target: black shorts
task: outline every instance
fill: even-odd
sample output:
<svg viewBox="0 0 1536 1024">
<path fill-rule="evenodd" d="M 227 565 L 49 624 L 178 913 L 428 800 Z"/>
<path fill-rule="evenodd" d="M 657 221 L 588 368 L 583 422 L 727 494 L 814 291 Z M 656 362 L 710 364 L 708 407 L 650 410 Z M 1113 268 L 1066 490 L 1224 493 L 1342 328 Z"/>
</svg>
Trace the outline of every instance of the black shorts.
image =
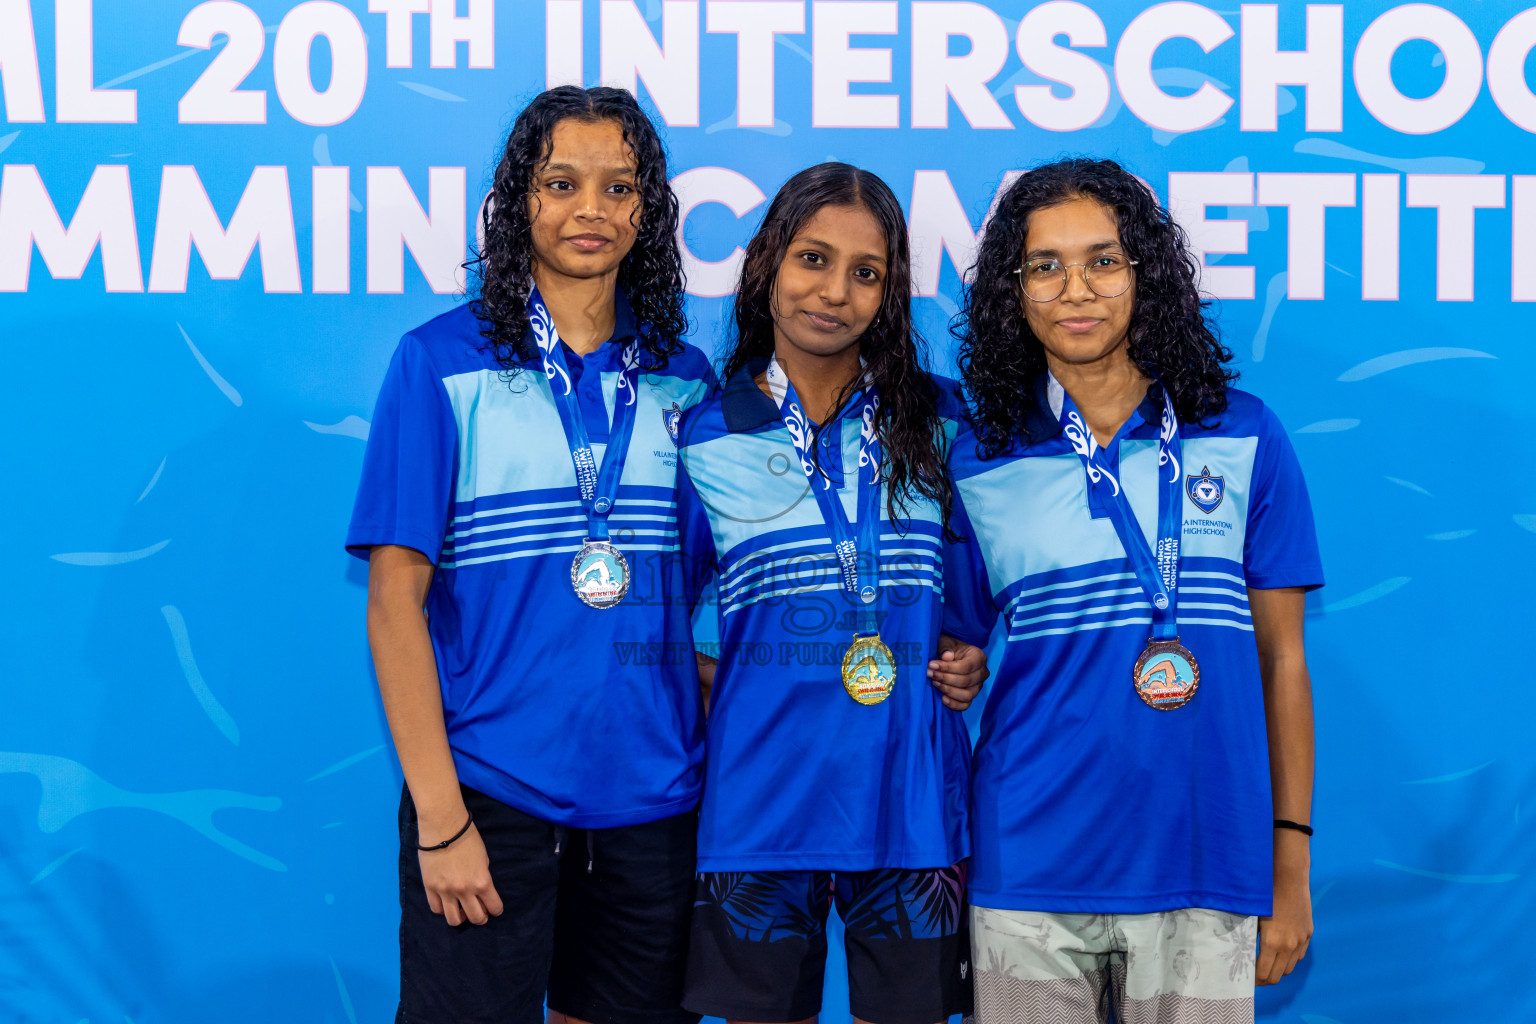
<svg viewBox="0 0 1536 1024">
<path fill-rule="evenodd" d="M 579 829 L 547 823 L 469 788 L 460 787 L 488 853 L 493 881 L 505 909 L 485 925 L 451 925 L 429 908 L 420 872 L 415 808 L 407 790 L 400 804 L 401 995 L 396 1024 L 542 1024 L 546 999 L 550 1009 L 597 1024 L 695 1024 L 699 1017 L 680 1008 L 695 866 L 696 812 L 691 812 L 652 823 L 608 829 Z"/>
<path fill-rule="evenodd" d="M 843 926 L 852 1015 L 871 1024 L 929 1024 L 972 1010 L 968 909 L 965 893 L 967 863 L 946 868 L 852 872 L 800 871 L 700 873 L 693 917 L 684 1006 L 699 1013 L 766 1024 L 787 1024 L 814 1016 L 820 1011 L 827 946 L 825 923 L 834 897 Z"/>
</svg>

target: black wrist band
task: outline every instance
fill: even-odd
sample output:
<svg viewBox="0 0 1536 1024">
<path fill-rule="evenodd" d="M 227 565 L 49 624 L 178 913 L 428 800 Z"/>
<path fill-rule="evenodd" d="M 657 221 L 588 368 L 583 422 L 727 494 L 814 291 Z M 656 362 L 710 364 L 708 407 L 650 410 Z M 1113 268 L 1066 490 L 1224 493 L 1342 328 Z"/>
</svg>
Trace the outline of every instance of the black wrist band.
<svg viewBox="0 0 1536 1024">
<path fill-rule="evenodd" d="M 1309 826 L 1285 819 L 1275 819 L 1273 824 L 1275 828 L 1280 828 L 1292 830 L 1300 832 L 1309 837 L 1314 834 L 1314 830 Z"/>
<path fill-rule="evenodd" d="M 418 843 L 416 848 L 420 851 L 427 852 L 439 850 L 446 848 L 467 833 L 473 822 L 472 813 L 469 818 L 461 829 L 449 839 L 435 845 L 425 846 Z"/>
</svg>

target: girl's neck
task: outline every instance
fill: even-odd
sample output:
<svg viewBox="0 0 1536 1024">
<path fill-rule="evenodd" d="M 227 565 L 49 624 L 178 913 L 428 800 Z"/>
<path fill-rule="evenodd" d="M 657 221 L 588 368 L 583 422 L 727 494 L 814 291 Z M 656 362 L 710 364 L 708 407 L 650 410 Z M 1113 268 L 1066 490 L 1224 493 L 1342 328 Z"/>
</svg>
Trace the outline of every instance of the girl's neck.
<svg viewBox="0 0 1536 1024">
<path fill-rule="evenodd" d="M 562 340 L 577 354 L 585 356 L 598 348 L 612 336 L 616 321 L 616 304 L 615 295 L 617 271 L 591 278 L 574 278 L 549 270 L 535 261 L 532 275 Z"/>
<path fill-rule="evenodd" d="M 1108 445 L 1145 397 L 1150 380 L 1130 358 L 1125 347 L 1121 346 L 1102 358 L 1086 363 L 1069 363 L 1046 353 L 1048 368 L 1080 411 L 1100 446 Z"/>
<path fill-rule="evenodd" d="M 815 423 L 825 424 L 837 409 L 838 398 L 860 375 L 859 345 L 855 344 L 835 354 L 824 356 L 809 353 L 777 338 L 775 352 L 779 365 L 792 383 L 806 416 Z M 760 387 L 767 391 L 765 377 L 759 380 Z"/>
</svg>

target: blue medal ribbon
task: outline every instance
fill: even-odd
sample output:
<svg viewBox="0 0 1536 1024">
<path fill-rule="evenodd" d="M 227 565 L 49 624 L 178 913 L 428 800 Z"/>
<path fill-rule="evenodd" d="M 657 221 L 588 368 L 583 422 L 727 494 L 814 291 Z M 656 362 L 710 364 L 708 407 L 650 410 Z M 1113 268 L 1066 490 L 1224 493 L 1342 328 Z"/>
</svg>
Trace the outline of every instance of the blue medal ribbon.
<svg viewBox="0 0 1536 1024">
<path fill-rule="evenodd" d="M 1070 395 L 1062 389 L 1059 422 L 1063 433 L 1083 463 L 1090 489 L 1096 489 L 1109 511 L 1110 518 L 1138 580 L 1152 607 L 1153 641 L 1172 641 L 1178 637 L 1177 610 L 1182 505 L 1181 472 L 1182 446 L 1176 412 L 1167 389 L 1158 384 L 1164 400 L 1158 447 L 1159 492 L 1156 552 L 1149 545 L 1123 489 Z"/>
<path fill-rule="evenodd" d="M 541 353 L 542 363 L 569 446 L 582 503 L 588 517 L 587 539 L 605 541 L 609 538 L 608 517 L 614 508 L 636 416 L 637 393 L 635 388 L 639 361 L 639 338 L 630 339 L 621 356 L 621 370 L 616 390 L 614 415 L 601 467 L 597 466 L 582 409 L 575 393 L 557 329 L 538 289 L 534 286 L 528 298 L 528 312 L 532 333 Z"/>
<path fill-rule="evenodd" d="M 839 565 L 842 589 L 859 601 L 859 636 L 878 634 L 875 606 L 879 594 L 880 502 L 881 450 L 874 423 L 880 400 L 873 386 L 866 387 L 860 398 L 861 443 L 857 471 L 857 522 L 852 524 L 827 475 L 817 470 L 810 424 L 791 382 L 774 356 L 768 365 L 767 378 L 770 391 L 779 398 L 780 414 L 796 448 L 801 465 L 832 538 Z M 831 429 L 839 421 L 835 419 L 821 429 Z M 871 571 L 860 572 L 866 561 Z M 841 460 L 841 444 L 837 445 L 837 457 Z"/>
</svg>

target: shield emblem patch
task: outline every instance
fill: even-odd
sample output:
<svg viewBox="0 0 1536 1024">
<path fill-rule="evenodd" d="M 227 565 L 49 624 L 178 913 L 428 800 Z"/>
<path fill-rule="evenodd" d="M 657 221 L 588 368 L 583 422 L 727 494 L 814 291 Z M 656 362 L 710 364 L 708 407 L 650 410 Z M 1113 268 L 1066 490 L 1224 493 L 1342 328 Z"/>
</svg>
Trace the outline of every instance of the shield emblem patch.
<svg viewBox="0 0 1536 1024">
<path fill-rule="evenodd" d="M 681 411 L 678 405 L 675 401 L 670 408 L 662 411 L 665 427 L 674 444 L 679 443 L 679 434 Z"/>
<path fill-rule="evenodd" d="M 1208 467 L 1203 467 L 1200 475 L 1188 475 L 1186 479 L 1186 491 L 1192 503 L 1206 514 L 1212 513 L 1221 504 L 1224 494 L 1224 476 L 1212 476 Z"/>
</svg>

